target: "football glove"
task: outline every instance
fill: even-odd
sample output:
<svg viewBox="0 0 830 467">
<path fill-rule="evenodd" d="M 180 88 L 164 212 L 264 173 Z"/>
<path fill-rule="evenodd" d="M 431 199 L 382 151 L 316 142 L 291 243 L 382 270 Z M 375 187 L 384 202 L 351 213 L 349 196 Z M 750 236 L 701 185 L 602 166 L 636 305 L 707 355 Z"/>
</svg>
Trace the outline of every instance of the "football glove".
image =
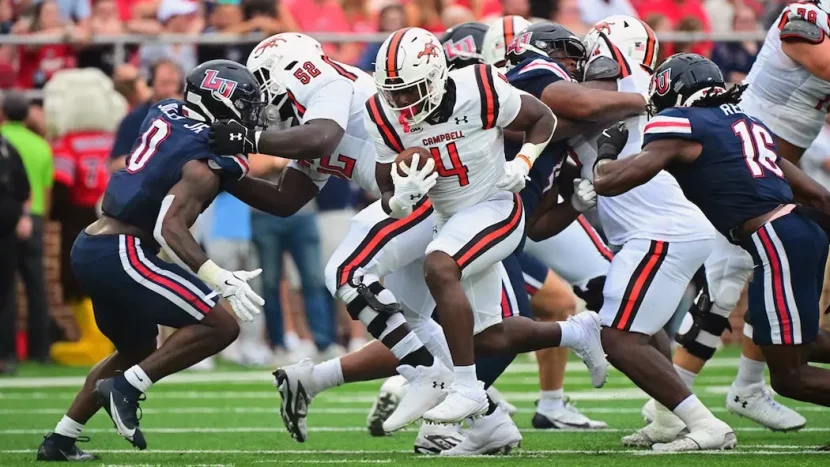
<svg viewBox="0 0 830 467">
<path fill-rule="evenodd" d="M 261 274 L 262 269 L 257 269 L 253 271 L 228 271 L 217 266 L 212 260 L 208 260 L 200 268 L 197 275 L 229 302 L 235 314 L 243 321 L 252 322 L 255 315 L 261 312 L 260 307 L 264 305 L 266 301 L 253 291 L 247 282 Z"/>
<path fill-rule="evenodd" d="M 586 179 L 577 179 L 579 178 L 573 180 L 574 192 L 571 198 L 571 204 L 580 213 L 584 212 L 594 207 L 597 202 L 597 197 L 592 182 Z"/>
<path fill-rule="evenodd" d="M 391 174 L 394 185 L 394 194 L 389 201 L 389 207 L 394 212 L 405 212 L 415 206 L 428 192 L 436 183 L 438 177 L 438 173 L 434 171 L 435 162 L 432 158 L 428 159 L 423 168 L 418 169 L 418 164 L 420 160 L 420 155 L 416 153 L 412 157 L 410 166 L 403 166 L 400 170 L 404 172 L 403 176 L 399 171 L 397 163 L 392 163 Z"/>
<path fill-rule="evenodd" d="M 528 175 L 530 167 L 526 161 L 518 157 L 504 163 L 504 174 L 501 179 L 497 182 L 497 188 L 501 190 L 517 193 L 524 189 L 526 183 L 529 179 Z"/>
<path fill-rule="evenodd" d="M 257 153 L 256 137 L 255 132 L 236 120 L 231 119 L 229 120 L 219 120 L 212 123 L 209 132 L 209 144 L 215 153 L 221 155 L 228 155 Z"/>
</svg>

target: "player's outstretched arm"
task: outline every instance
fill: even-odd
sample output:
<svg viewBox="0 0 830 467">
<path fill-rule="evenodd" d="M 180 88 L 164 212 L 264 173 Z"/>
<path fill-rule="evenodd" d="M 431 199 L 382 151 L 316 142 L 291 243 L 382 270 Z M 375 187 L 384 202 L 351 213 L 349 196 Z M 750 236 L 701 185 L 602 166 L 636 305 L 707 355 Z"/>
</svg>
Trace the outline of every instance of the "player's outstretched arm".
<svg viewBox="0 0 830 467">
<path fill-rule="evenodd" d="M 271 131 L 267 130 L 258 132 L 256 152 L 298 160 L 312 160 L 330 156 L 342 139 L 345 131 L 336 121 L 327 119 L 315 119 L 304 124 L 280 131 Z"/>
<path fill-rule="evenodd" d="M 318 189 L 314 182 L 301 172 L 290 167 L 285 169 L 278 183 L 274 183 L 251 177 L 246 177 L 226 189 L 231 194 L 250 206 L 261 211 L 280 217 L 289 217 L 297 212 L 317 195 Z"/>
<path fill-rule="evenodd" d="M 820 27 L 804 19 L 795 18 L 786 23 L 780 34 L 782 50 L 787 56 L 819 78 L 826 81 L 830 81 L 830 41 Z"/>
<path fill-rule="evenodd" d="M 558 81 L 547 86 L 543 92 L 541 100 L 554 112 L 559 116 L 578 121 L 597 121 L 612 122 L 644 113 L 646 109 L 647 102 L 642 94 L 619 92 L 612 90 L 590 88 L 584 84 L 565 81 Z M 606 84 L 598 81 L 596 86 L 603 86 Z M 615 88 L 617 84 L 608 82 Z"/>
<path fill-rule="evenodd" d="M 830 214 L 830 192 L 795 165 L 783 158 L 779 158 L 777 163 L 782 169 L 787 180 L 790 184 L 796 201 L 805 206 Z"/>
</svg>

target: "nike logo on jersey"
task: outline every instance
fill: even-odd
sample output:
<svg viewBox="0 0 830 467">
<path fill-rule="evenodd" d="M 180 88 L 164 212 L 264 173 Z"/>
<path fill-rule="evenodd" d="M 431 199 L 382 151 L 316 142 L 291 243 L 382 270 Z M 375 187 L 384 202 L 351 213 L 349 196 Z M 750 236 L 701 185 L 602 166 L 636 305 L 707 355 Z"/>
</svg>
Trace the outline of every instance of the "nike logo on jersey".
<svg viewBox="0 0 830 467">
<path fill-rule="evenodd" d="M 439 135 L 432 137 L 424 138 L 422 142 L 424 146 L 433 146 L 438 145 L 442 143 L 459 139 L 465 137 L 462 131 L 454 131 Z M 464 117 L 465 119 L 468 117 Z"/>
</svg>

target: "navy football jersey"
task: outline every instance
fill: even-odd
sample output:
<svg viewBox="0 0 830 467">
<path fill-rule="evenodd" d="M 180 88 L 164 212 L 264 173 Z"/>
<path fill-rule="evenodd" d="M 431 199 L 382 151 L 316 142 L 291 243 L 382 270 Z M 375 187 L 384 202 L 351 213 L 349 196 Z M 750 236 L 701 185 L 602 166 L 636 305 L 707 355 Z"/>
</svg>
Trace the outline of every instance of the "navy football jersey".
<svg viewBox="0 0 830 467">
<path fill-rule="evenodd" d="M 702 153 L 692 164 L 678 162 L 669 165 L 666 169 L 676 178 L 686 197 L 700 208 L 716 229 L 730 239 L 730 230 L 740 227 L 746 221 L 770 211 L 779 205 L 793 202 L 793 194 L 790 186 L 778 164 L 779 158 L 775 139 L 769 129 L 759 121 L 743 113 L 738 106 L 728 104 L 718 107 L 706 107 L 672 108 L 662 111 L 645 126 L 643 146 L 660 139 L 680 139 L 698 141 L 702 146 Z"/>
<path fill-rule="evenodd" d="M 535 162 L 529 173 L 530 179 L 520 194 L 526 210 L 526 215 L 531 216 L 538 206 L 546 189 L 550 187 L 558 174 L 565 159 L 566 142 L 550 143 Z M 544 90 L 549 84 L 562 80 L 573 81 L 566 70 L 554 60 L 547 57 L 540 56 L 526 59 L 508 71 L 507 76 L 509 83 L 515 87 L 540 99 Z M 505 140 L 505 153 L 507 160 L 512 160 L 518 153 L 522 144 Z"/>
<path fill-rule="evenodd" d="M 162 201 L 172 187 L 180 180 L 182 168 L 187 161 L 206 159 L 208 164 L 220 177 L 222 187 L 245 176 L 248 170 L 248 161 L 244 155 L 222 156 L 213 153 L 208 144 L 209 124 L 185 117 L 187 111 L 182 108 L 183 101 L 168 99 L 160 102 L 151 108 L 140 129 L 140 135 L 126 161 L 126 166 L 111 177 L 105 193 L 102 208 L 105 215 L 142 229 L 146 233 L 152 235 L 159 213 Z"/>
</svg>

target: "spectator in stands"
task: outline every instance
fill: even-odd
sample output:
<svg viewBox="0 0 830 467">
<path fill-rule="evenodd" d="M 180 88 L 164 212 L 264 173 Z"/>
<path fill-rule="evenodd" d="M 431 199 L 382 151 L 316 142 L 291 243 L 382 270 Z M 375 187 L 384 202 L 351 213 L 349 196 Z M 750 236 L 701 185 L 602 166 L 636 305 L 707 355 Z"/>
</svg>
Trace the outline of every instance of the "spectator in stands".
<svg viewBox="0 0 830 467">
<path fill-rule="evenodd" d="M 378 17 L 378 32 L 391 33 L 406 26 L 406 16 L 403 8 L 400 4 L 392 3 L 383 7 L 380 11 Z M 373 71 L 377 53 L 380 47 L 381 43 L 371 43 L 366 48 L 357 66 L 364 70 Z"/>
<path fill-rule="evenodd" d="M 514 15 L 521 16 L 525 18 L 530 18 L 531 14 L 531 2 L 528 0 L 501 0 L 502 8 L 502 15 Z"/>
<path fill-rule="evenodd" d="M 672 30 L 671 22 L 662 14 L 655 13 L 648 16 L 645 21 L 658 36 L 664 32 L 668 32 Z M 668 43 L 660 43 L 658 49 L 658 57 L 657 64 L 662 63 L 662 61 L 670 55 L 669 52 L 670 48 Z"/>
<path fill-rule="evenodd" d="M 2 110 L 5 120 L 0 128 L 0 133 L 15 149 L 19 154 L 25 167 L 31 189 L 29 217 L 31 223 L 30 234 L 27 238 L 20 237 L 15 247 L 17 251 L 17 268 L 25 286 L 28 312 L 28 354 L 31 359 L 43 362 L 48 360 L 50 340 L 48 336 L 49 320 L 43 261 L 44 246 L 43 242 L 44 224 L 49 212 L 54 173 L 52 151 L 47 141 L 26 127 L 25 122 L 29 113 L 30 103 L 24 95 L 14 92 L 9 92 L 3 97 Z M 13 314 L 17 309 L 13 293 L 11 301 L 0 302 L 0 306 L 10 306 Z"/>
<path fill-rule="evenodd" d="M 182 70 L 175 62 L 168 60 L 162 60 L 152 65 L 150 73 L 152 96 L 148 101 L 132 109 L 124 118 L 119 125 L 116 135 L 115 141 L 110 154 L 110 170 L 114 172 L 124 167 L 126 158 L 138 137 L 140 126 L 153 104 L 167 98 L 179 98 L 184 84 L 184 76 Z"/>
<path fill-rule="evenodd" d="M 352 32 L 361 33 L 372 33 L 377 31 L 373 20 L 373 16 L 366 0 L 342 0 L 342 6 L 346 20 L 351 26 Z"/>
<path fill-rule="evenodd" d="M 119 16 L 118 6 L 115 0 L 93 0 L 93 11 L 87 31 L 90 37 L 102 35 L 119 35 L 125 32 L 125 27 Z M 77 67 L 82 68 L 94 67 L 101 69 L 106 75 L 112 75 L 115 65 L 114 46 L 106 44 L 89 44 L 77 53 Z"/>
<path fill-rule="evenodd" d="M 755 41 L 717 43 L 714 48 L 712 54 L 712 59 L 721 69 L 728 82 L 739 83 L 744 79 L 749 72 L 762 45 Z M 754 10 L 740 3 L 736 7 L 733 26 L 734 31 L 743 32 L 759 31 L 759 25 Z"/>
<path fill-rule="evenodd" d="M 27 238 L 31 233 L 31 222 L 28 214 L 30 190 L 24 166 L 19 154 L 4 138 L 0 138 L 0 303 L 4 304 L 8 303 L 10 294 L 14 293 L 14 278 L 17 249 L 15 245 L 18 240 Z M 16 335 L 17 311 L 4 305 L 0 310 L 0 375 L 13 374 L 16 370 Z"/>
<path fill-rule="evenodd" d="M 11 31 L 14 24 L 15 17 L 14 6 L 11 0 L 0 0 L 0 34 L 9 34 Z"/>
<path fill-rule="evenodd" d="M 582 20 L 581 13 L 577 0 L 559 0 L 554 20 L 567 28 L 579 37 L 583 37 L 593 25 L 593 23 L 587 24 Z"/>
<path fill-rule="evenodd" d="M 475 21 L 472 11 L 466 7 L 459 5 L 451 5 L 443 10 L 441 17 L 442 25 L 443 23 L 447 29 L 463 23 L 468 22 Z"/>
<path fill-rule="evenodd" d="M 702 0 L 630 0 L 640 18 L 648 18 L 655 13 L 667 18 L 672 28 L 680 31 L 681 23 L 684 19 L 691 18 L 682 25 L 690 32 L 692 28 L 705 32 L 712 32 L 708 14 L 704 8 Z M 692 51 L 707 56 L 711 55 L 712 42 L 702 42 L 690 47 Z M 676 52 L 677 47 L 667 42 L 660 42 L 660 49 L 665 49 L 666 56 Z"/>
<path fill-rule="evenodd" d="M 435 33 L 443 33 L 446 28 L 441 21 L 441 15 L 444 7 L 443 0 L 407 0 L 403 2 L 407 16 L 407 25 L 414 27 L 419 27 Z M 504 2 L 511 1 L 527 2 L 527 0 L 506 0 Z"/>
<path fill-rule="evenodd" d="M 280 10 L 274 1 L 249 0 L 242 3 L 238 0 L 220 0 L 218 4 L 214 6 L 208 18 L 208 25 L 204 32 L 211 33 L 246 34 L 256 32 L 268 35 L 291 30 L 297 30 L 289 14 L 277 14 Z M 220 45 L 201 45 L 198 49 L 200 62 L 215 59 L 227 59 L 244 63 L 258 41 L 254 41 L 249 43 Z"/>
<path fill-rule="evenodd" d="M 296 21 L 301 31 L 312 32 L 345 33 L 352 32 L 352 26 L 348 21 L 344 10 L 338 0 L 287 0 L 286 5 L 291 15 Z M 361 44 L 353 43 L 324 43 L 324 52 L 333 59 L 346 63 L 353 64 L 357 62 L 361 52 Z"/>
<path fill-rule="evenodd" d="M 87 27 L 89 23 L 91 14 L 90 7 L 90 0 L 56 0 L 61 18 L 68 23 L 75 23 L 78 27 L 83 28 Z"/>
<path fill-rule="evenodd" d="M 55 72 L 63 69 L 75 67 L 75 51 L 71 45 L 67 44 L 19 46 L 17 54 L 18 68 L 18 76 L 17 85 L 23 89 L 42 88 Z M 76 29 L 68 22 L 62 19 L 58 4 L 53 0 L 44 0 L 34 5 L 31 16 L 21 18 L 12 29 L 12 34 L 23 34 L 35 36 L 60 34 L 69 36 L 76 33 Z"/>
<path fill-rule="evenodd" d="M 245 21 L 245 27 L 244 32 L 260 32 L 266 35 L 287 31 L 297 31 L 299 28 L 290 12 L 280 4 L 273 0 L 242 0 L 242 10 Z"/>
<path fill-rule="evenodd" d="M 202 27 L 202 21 L 197 15 L 199 8 L 197 3 L 186 0 L 162 0 L 157 13 L 157 19 L 162 26 L 161 34 L 186 34 L 201 31 Z M 181 69 L 189 71 L 196 67 L 198 63 L 195 44 L 148 44 L 140 46 L 139 53 L 139 61 L 143 70 L 148 71 L 152 65 L 162 59 L 171 60 L 179 65 Z"/>
<path fill-rule="evenodd" d="M 137 68 L 130 64 L 122 64 L 115 68 L 113 75 L 113 83 L 115 90 L 119 92 L 127 101 L 129 108 L 132 109 L 139 105 L 143 104 L 151 99 L 153 91 L 149 87 Z"/>
<path fill-rule="evenodd" d="M 581 21 L 588 25 L 592 25 L 611 15 L 628 15 L 637 17 L 637 13 L 628 0 L 580 0 L 578 3 Z"/>
<path fill-rule="evenodd" d="M 698 41 L 682 42 L 678 41 L 675 45 L 673 53 L 694 53 L 710 57 L 713 43 L 709 41 Z M 688 16 L 684 18 L 677 24 L 676 28 L 677 32 L 696 33 L 703 32 L 703 22 L 697 17 Z"/>
</svg>

